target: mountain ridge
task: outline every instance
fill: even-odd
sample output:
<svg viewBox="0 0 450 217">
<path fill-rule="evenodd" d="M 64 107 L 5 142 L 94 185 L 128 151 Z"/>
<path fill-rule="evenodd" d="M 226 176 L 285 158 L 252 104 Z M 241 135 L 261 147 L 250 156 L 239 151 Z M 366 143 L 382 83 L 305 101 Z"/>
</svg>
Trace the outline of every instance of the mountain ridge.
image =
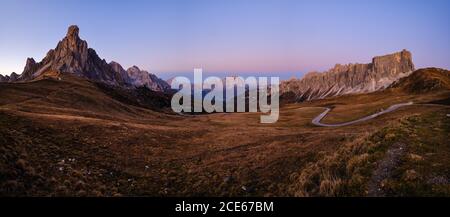
<svg viewBox="0 0 450 217">
<path fill-rule="evenodd" d="M 25 82 L 39 79 L 48 75 L 57 77 L 59 73 L 68 73 L 83 77 L 93 81 L 115 86 L 127 87 L 128 88 L 145 86 L 154 91 L 166 91 L 170 86 L 163 80 L 158 78 L 154 75 L 135 67 L 133 72 L 133 76 L 124 70 L 120 64 L 114 61 L 107 63 L 105 59 L 100 58 L 94 49 L 88 47 L 88 43 L 79 37 L 79 29 L 77 25 L 73 25 L 68 28 L 66 36 L 58 43 L 55 49 L 50 49 L 45 56 L 40 62 L 36 62 L 33 58 L 27 58 L 23 72 L 19 75 L 15 74 L 0 77 L 0 82 Z"/>
<path fill-rule="evenodd" d="M 312 72 L 305 74 L 305 76 L 299 79 L 292 79 L 282 82 L 280 88 L 280 94 L 289 95 L 294 98 L 293 101 L 307 101 L 315 99 L 322 99 L 326 97 L 336 96 L 355 93 L 367 93 L 387 88 L 391 84 L 401 78 L 409 75 L 414 69 L 414 65 L 412 61 L 412 55 L 408 50 L 404 50 L 392 54 L 377 56 L 373 58 L 371 63 L 363 64 L 347 64 L 345 65 L 337 64 L 329 70 L 321 73 L 317 72 Z"/>
</svg>

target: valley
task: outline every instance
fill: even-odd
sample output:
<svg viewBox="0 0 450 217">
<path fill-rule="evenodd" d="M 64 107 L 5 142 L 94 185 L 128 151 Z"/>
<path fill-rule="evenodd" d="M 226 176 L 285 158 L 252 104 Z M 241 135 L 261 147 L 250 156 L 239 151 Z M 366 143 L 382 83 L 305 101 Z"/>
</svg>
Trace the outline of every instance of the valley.
<svg viewBox="0 0 450 217">
<path fill-rule="evenodd" d="M 166 110 L 157 111 L 124 103 L 117 100 L 90 81 L 68 76 L 59 80 L 47 79 L 18 84 L 0 84 L 0 119 L 1 163 L 2 179 L 0 183 L 1 195 L 34 196 L 269 196 L 368 196 L 370 186 L 383 186 L 384 195 L 449 195 L 449 167 L 446 163 L 450 158 L 448 139 L 450 128 L 448 103 L 433 103 L 448 101 L 449 91 L 445 87 L 418 94 L 411 94 L 400 88 L 393 88 L 380 92 L 344 96 L 293 104 L 283 104 L 280 110 L 280 120 L 274 124 L 259 124 L 259 113 L 219 113 L 203 115 L 178 115 Z M 315 126 L 310 122 L 327 107 L 334 108 L 323 119 L 323 123 L 336 123 L 358 119 L 395 104 L 414 100 L 414 105 L 406 106 L 369 120 L 352 125 L 332 128 Z M 395 170 L 374 184 L 371 177 L 391 145 L 401 143 L 406 147 Z M 436 106 L 423 106 L 419 103 L 436 104 Z"/>
</svg>

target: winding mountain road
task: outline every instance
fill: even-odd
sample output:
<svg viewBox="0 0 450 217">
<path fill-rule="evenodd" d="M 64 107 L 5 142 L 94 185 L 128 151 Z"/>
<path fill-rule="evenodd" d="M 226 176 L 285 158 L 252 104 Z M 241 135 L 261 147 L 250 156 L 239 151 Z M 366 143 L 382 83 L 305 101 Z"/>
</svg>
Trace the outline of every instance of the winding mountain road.
<svg viewBox="0 0 450 217">
<path fill-rule="evenodd" d="M 330 108 L 326 108 L 326 110 L 312 120 L 312 124 L 317 125 L 315 126 L 330 127 L 339 127 L 346 126 L 354 124 L 372 119 L 381 115 L 384 114 L 397 110 L 399 108 L 413 104 L 413 102 L 410 102 L 406 103 L 402 103 L 393 105 L 388 108 L 387 109 L 373 114 L 359 119 L 347 122 L 334 124 L 328 124 L 320 123 L 320 122 L 327 114 L 331 109 Z"/>
</svg>

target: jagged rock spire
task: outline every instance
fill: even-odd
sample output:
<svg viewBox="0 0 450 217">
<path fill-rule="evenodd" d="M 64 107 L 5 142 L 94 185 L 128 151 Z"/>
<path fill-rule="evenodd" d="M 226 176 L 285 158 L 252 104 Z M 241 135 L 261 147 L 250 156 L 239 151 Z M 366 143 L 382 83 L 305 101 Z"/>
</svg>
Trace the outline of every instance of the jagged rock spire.
<svg viewBox="0 0 450 217">
<path fill-rule="evenodd" d="M 79 38 L 79 27 L 76 25 L 71 25 L 70 27 L 69 25 L 68 31 L 66 37 L 69 38 Z"/>
</svg>

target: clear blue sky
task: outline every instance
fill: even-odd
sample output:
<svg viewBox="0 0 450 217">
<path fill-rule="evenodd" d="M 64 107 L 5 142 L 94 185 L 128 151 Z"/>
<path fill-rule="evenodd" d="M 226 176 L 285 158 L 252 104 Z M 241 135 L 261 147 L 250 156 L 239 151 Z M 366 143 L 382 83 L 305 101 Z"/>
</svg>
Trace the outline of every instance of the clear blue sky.
<svg viewBox="0 0 450 217">
<path fill-rule="evenodd" d="M 41 60 L 49 49 L 54 48 L 59 40 L 64 36 L 69 25 L 76 24 L 80 27 L 80 36 L 106 60 L 119 62 L 126 68 L 133 65 L 137 65 L 159 75 L 171 72 L 189 72 L 195 67 L 201 67 L 210 72 L 305 72 L 313 70 L 325 70 L 337 63 L 370 62 L 372 56 L 398 51 L 404 48 L 412 51 L 416 67 L 434 66 L 450 69 L 450 0 L 376 0 L 311 1 L 291 0 L 195 0 L 127 1 L 63 0 L 0 0 L 0 73 L 5 74 L 15 71 L 21 74 L 27 57 L 34 57 L 37 61 Z"/>
</svg>

